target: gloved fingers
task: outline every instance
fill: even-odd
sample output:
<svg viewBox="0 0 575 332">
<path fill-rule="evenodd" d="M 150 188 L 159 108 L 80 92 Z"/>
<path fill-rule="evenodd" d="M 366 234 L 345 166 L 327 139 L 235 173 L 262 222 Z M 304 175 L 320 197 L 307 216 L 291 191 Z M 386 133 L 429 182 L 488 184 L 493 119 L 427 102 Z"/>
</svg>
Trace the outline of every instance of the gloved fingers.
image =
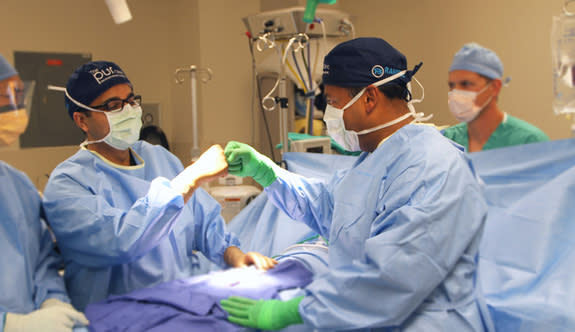
<svg viewBox="0 0 575 332">
<path fill-rule="evenodd" d="M 227 143 L 225 148 L 224 149 L 224 153 L 226 156 L 226 157 L 231 153 L 240 147 L 241 147 L 241 143 L 235 141 L 231 141 Z"/>
<path fill-rule="evenodd" d="M 234 311 L 244 308 L 244 306 L 235 302 L 233 299 L 227 298 L 229 299 L 226 299 L 220 300 L 220 304 L 223 309 L 230 314 L 233 312 L 239 315 L 239 313 Z"/>
<path fill-rule="evenodd" d="M 256 252 L 248 252 L 245 257 L 245 263 L 249 265 L 250 264 L 251 264 L 255 265 L 257 269 L 263 270 L 267 270 L 273 268 L 278 262 L 274 259 L 268 257 Z"/>
<path fill-rule="evenodd" d="M 48 331 L 55 331 L 52 329 L 61 330 L 70 330 L 75 326 L 75 321 L 69 314 L 70 309 L 62 307 L 49 307 L 51 308 L 40 309 L 36 312 L 39 314 L 34 316 L 34 320 L 44 325 L 45 329 Z M 74 308 L 70 310 L 75 311 Z"/>
<path fill-rule="evenodd" d="M 252 327 L 256 328 L 257 326 L 253 322 L 248 319 L 243 318 L 239 318 L 232 316 L 228 316 L 228 321 L 235 324 L 248 327 Z"/>
<path fill-rule="evenodd" d="M 248 308 L 240 306 L 236 305 L 238 304 L 234 304 L 226 305 L 222 304 L 222 308 L 229 314 L 227 315 L 237 318 L 242 318 L 247 319 L 249 316 L 249 306 Z"/>
<path fill-rule="evenodd" d="M 250 263 L 256 266 L 257 269 L 262 270 L 266 270 L 267 268 L 266 262 L 264 258 L 259 256 L 260 255 L 255 255 L 251 257 L 249 255 L 250 253 L 247 254 L 246 259 L 248 260 L 248 264 Z"/>
<path fill-rule="evenodd" d="M 244 160 L 240 157 L 236 155 L 238 154 L 235 152 L 233 152 L 229 155 L 234 158 L 235 159 L 233 159 L 226 157 L 226 162 L 228 163 L 228 167 L 230 165 L 242 165 L 243 161 Z"/>
<path fill-rule="evenodd" d="M 227 153 L 225 153 L 226 160 L 228 163 L 229 164 L 235 164 L 240 163 L 242 162 L 241 157 L 241 151 L 236 150 L 232 150 Z"/>
<path fill-rule="evenodd" d="M 200 155 L 198 159 L 190 165 L 185 168 L 172 182 L 181 187 L 180 191 L 185 195 L 187 190 L 194 186 L 197 186 L 228 174 L 228 164 L 223 153 L 223 149 L 218 145 L 214 145 Z"/>
<path fill-rule="evenodd" d="M 233 169 L 242 168 L 243 165 L 242 160 L 227 160 L 228 165 L 228 169 Z"/>
<path fill-rule="evenodd" d="M 278 261 L 272 258 L 266 256 L 262 256 L 262 258 L 261 269 L 266 270 L 272 269 L 274 267 L 278 264 Z"/>
<path fill-rule="evenodd" d="M 225 149 L 232 148 L 234 148 L 240 145 L 241 145 L 241 143 L 237 141 L 231 140 L 233 141 L 229 141 L 226 145 Z"/>
<path fill-rule="evenodd" d="M 76 324 L 87 325 L 89 325 L 89 321 L 84 314 L 72 308 L 68 308 L 64 307 L 63 309 L 64 309 L 63 313 L 72 321 L 72 326 Z"/>
<path fill-rule="evenodd" d="M 220 173 L 225 170 L 227 171 L 228 164 L 224 155 L 223 150 L 220 146 L 216 144 L 211 146 L 210 148 L 200 155 L 200 157 L 194 162 L 193 167 L 196 173 L 200 175 L 206 174 L 207 175 L 215 175 Z"/>
<path fill-rule="evenodd" d="M 231 174 L 239 173 L 241 172 L 243 168 L 241 163 L 239 164 L 234 164 L 236 165 L 228 164 L 228 172 Z"/>
<path fill-rule="evenodd" d="M 227 144 L 225 149 L 224 150 L 224 155 L 229 159 L 234 159 L 239 157 L 243 155 L 248 155 L 252 154 L 256 152 L 256 150 L 249 145 L 244 143 L 234 142 L 232 141 Z M 236 154 L 235 158 L 231 156 L 235 153 Z"/>
</svg>

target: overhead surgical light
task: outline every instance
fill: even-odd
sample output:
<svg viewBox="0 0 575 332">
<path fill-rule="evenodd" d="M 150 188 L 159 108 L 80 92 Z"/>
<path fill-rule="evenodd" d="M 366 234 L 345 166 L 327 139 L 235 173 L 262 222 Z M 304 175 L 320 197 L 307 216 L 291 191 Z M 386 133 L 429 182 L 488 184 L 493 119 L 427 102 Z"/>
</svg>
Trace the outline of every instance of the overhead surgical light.
<svg viewBox="0 0 575 332">
<path fill-rule="evenodd" d="M 130 21 L 132 17 L 130 10 L 127 4 L 126 0 L 105 0 L 106 3 L 115 23 L 120 24 Z"/>
</svg>

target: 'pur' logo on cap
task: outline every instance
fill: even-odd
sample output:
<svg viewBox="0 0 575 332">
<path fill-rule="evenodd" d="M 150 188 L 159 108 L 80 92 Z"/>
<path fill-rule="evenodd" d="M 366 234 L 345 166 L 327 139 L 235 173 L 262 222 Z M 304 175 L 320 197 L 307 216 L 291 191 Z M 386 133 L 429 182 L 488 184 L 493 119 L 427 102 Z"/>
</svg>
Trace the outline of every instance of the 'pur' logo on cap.
<svg viewBox="0 0 575 332">
<path fill-rule="evenodd" d="M 110 66 L 110 67 L 102 69 L 95 69 L 90 71 L 90 72 L 94 78 L 98 83 L 99 84 L 101 84 L 107 80 L 114 77 L 125 77 L 125 75 L 122 71 L 118 69 L 114 69 L 114 68 Z"/>
<path fill-rule="evenodd" d="M 384 74 L 384 70 L 382 66 L 380 65 L 377 65 L 373 66 L 371 71 L 373 76 L 377 78 L 381 78 Z"/>
</svg>

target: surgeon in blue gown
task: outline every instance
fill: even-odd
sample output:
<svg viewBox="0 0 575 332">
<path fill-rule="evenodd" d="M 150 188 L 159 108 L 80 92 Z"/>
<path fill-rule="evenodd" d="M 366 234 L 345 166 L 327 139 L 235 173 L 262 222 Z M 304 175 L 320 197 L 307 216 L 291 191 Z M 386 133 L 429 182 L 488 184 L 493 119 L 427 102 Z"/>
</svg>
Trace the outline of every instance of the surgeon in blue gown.
<svg viewBox="0 0 575 332">
<path fill-rule="evenodd" d="M 338 172 L 328 181 L 300 176 L 283 169 L 247 145 L 230 141 L 225 150 L 231 174 L 250 176 L 264 186 L 270 200 L 290 217 L 305 223 L 329 240 L 329 272 L 316 277 L 306 289 L 305 295 L 289 301 L 259 300 L 232 297 L 221 302 L 231 322 L 263 329 L 279 329 L 296 323 L 321 330 L 480 331 L 484 329 L 482 318 L 474 293 L 477 254 L 487 210 L 480 181 L 461 147 L 444 138 L 434 126 L 419 123 L 420 116 L 410 103 L 411 93 L 408 84 L 420 65 L 408 71 L 405 56 L 381 38 L 359 38 L 337 45 L 324 59 L 323 81 L 328 103 L 324 117 L 329 135 L 349 151 L 364 151 L 351 168 Z"/>
<path fill-rule="evenodd" d="M 141 126 L 141 97 L 135 94 L 131 83 L 117 63 L 98 61 L 82 65 L 71 75 L 64 90 L 66 106 L 70 116 L 87 137 L 79 151 L 56 167 L 50 177 L 44 192 L 44 205 L 48 221 L 52 227 L 65 261 L 65 280 L 72 304 L 82 310 L 87 304 L 162 282 L 191 276 L 199 272 L 197 250 L 222 268 L 255 264 L 260 269 L 270 268 L 277 262 L 257 253 L 244 253 L 238 248 L 239 242 L 234 235 L 226 231 L 219 204 L 198 186 L 228 172 L 222 147 L 215 145 L 202 154 L 198 160 L 184 169 L 180 161 L 163 147 L 138 140 Z"/>
<path fill-rule="evenodd" d="M 57 272 L 63 261 L 55 250 L 53 241 L 42 215 L 40 195 L 27 176 L 0 160 L 0 332 L 39 331 L 51 332 L 64 331 L 72 331 L 73 326 L 89 324 L 83 314 L 77 311 L 70 305 L 63 279 Z M 28 123 L 27 107 L 26 103 L 30 92 L 29 87 L 24 84 L 13 67 L 0 54 L 0 146 L 12 145 L 25 130 Z"/>
</svg>

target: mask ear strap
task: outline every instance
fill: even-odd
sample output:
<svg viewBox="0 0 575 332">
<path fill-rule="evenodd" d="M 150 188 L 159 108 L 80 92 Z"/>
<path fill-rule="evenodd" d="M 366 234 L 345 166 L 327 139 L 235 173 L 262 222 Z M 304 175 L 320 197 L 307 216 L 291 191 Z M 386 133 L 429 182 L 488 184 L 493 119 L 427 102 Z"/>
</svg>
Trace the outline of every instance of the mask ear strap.
<svg viewBox="0 0 575 332">
<path fill-rule="evenodd" d="M 92 144 L 103 142 L 111 135 L 112 130 L 111 123 L 109 117 L 107 113 L 104 114 L 106 114 L 107 122 L 108 120 L 109 129 L 108 133 L 102 138 L 97 140 L 90 141 L 86 139 L 80 145 L 81 148 L 85 148 L 87 145 Z"/>
<path fill-rule="evenodd" d="M 412 116 L 414 117 L 416 122 L 424 122 L 429 120 L 433 117 L 433 113 L 427 116 L 422 112 L 416 112 L 415 108 L 413 104 L 422 102 L 424 99 L 424 89 L 422 84 L 414 77 L 412 77 L 412 78 L 420 87 L 422 91 L 422 95 L 421 98 L 417 99 L 413 99 L 409 102 L 408 103 L 408 107 Z M 411 90 L 411 86 L 409 82 L 407 86 L 409 91 Z"/>
<path fill-rule="evenodd" d="M 420 62 L 419 64 L 415 66 L 413 70 L 407 72 L 406 75 L 409 81 L 406 83 L 407 91 L 408 89 L 409 98 L 408 103 L 419 103 L 423 101 L 424 97 L 424 88 L 423 86 L 414 76 L 418 71 L 422 65 L 424 63 Z M 412 79 L 415 80 L 420 87 L 422 92 L 422 95 L 420 99 L 413 99 L 413 96 L 411 86 L 411 82 L 410 82 Z"/>
<path fill-rule="evenodd" d="M 420 98 L 418 99 L 413 99 L 413 93 L 412 95 L 412 99 L 409 101 L 412 103 L 421 103 L 424 99 L 424 88 L 422 84 L 416 79 L 418 78 L 413 77 L 412 79 L 418 84 L 421 89 L 422 94 Z M 411 83 L 410 81 L 407 85 L 408 89 L 410 92 L 411 94 Z"/>
<path fill-rule="evenodd" d="M 392 81 L 406 74 L 406 71 L 404 70 L 377 82 L 370 84 L 376 87 L 378 87 L 384 84 Z M 355 103 L 361 96 L 364 92 L 365 92 L 366 88 L 364 88 L 342 108 L 343 111 Z"/>
<path fill-rule="evenodd" d="M 104 142 L 107 137 L 110 136 L 111 132 L 110 130 L 109 133 L 103 138 L 98 140 L 90 141 L 87 140 L 83 141 L 80 145 L 81 148 L 85 148 L 87 145 L 92 144 L 103 142 Z"/>
<path fill-rule="evenodd" d="M 82 108 L 92 111 L 105 113 L 105 112 L 101 110 L 95 109 L 80 102 L 76 100 L 72 97 L 69 94 L 66 88 L 52 85 L 48 85 L 47 87 L 49 90 L 60 91 L 65 93 L 66 97 L 68 97 L 73 103 Z"/>
</svg>

